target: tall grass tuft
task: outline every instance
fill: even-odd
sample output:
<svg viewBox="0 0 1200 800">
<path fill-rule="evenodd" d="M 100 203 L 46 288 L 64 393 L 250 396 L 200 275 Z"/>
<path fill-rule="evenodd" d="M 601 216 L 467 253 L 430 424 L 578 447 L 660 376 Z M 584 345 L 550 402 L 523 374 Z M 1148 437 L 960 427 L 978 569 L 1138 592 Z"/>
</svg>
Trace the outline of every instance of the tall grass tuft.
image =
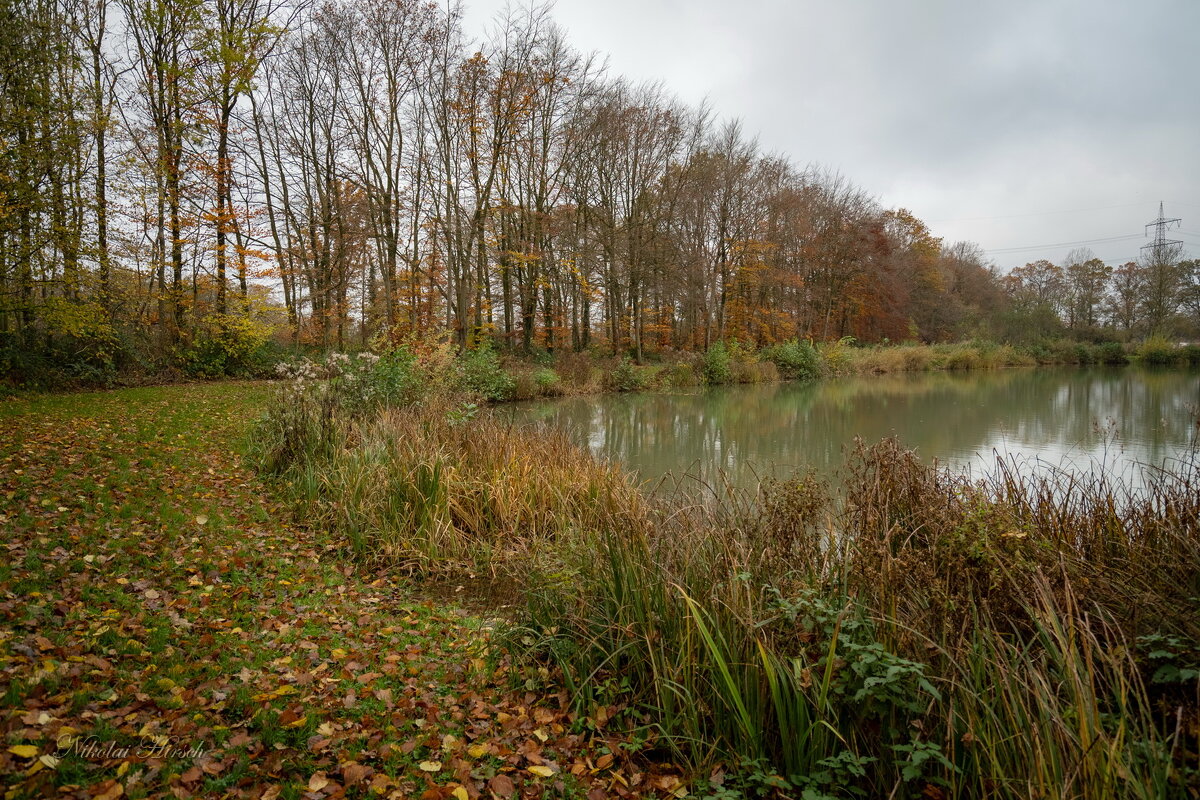
<svg viewBox="0 0 1200 800">
<path fill-rule="evenodd" d="M 535 571 L 526 598 L 524 628 L 571 681 L 583 706 L 613 701 L 604 691 L 618 675 L 628 689 L 623 699 L 651 713 L 677 757 L 698 767 L 718 761 L 768 766 L 772 785 L 811 796 L 1054 797 L 1186 797 L 1197 788 L 1196 745 L 1200 690 L 1194 669 L 1157 671 L 1144 646 L 1173 642 L 1168 656 L 1180 665 L 1200 652 L 1200 501 L 1195 461 L 1149 477 L 1138 493 L 1106 478 L 1024 474 L 1011 462 L 978 483 L 924 465 L 892 440 L 854 450 L 843 489 L 832 494 L 810 477 L 764 486 L 757 497 L 727 496 L 718 504 L 665 503 L 634 533 L 570 539 L 556 552 L 552 578 Z"/>
</svg>

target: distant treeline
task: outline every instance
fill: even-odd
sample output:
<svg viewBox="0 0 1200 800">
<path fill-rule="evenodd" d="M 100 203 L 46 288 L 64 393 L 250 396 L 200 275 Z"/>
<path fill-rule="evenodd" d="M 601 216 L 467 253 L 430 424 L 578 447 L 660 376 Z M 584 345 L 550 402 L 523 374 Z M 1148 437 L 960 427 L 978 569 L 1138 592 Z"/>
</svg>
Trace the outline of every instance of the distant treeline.
<svg viewBox="0 0 1200 800">
<path fill-rule="evenodd" d="M 735 124 L 680 102 L 661 86 L 628 82 L 568 45 L 544 8 L 511 12 L 481 43 L 466 38 L 458 10 L 416 0 L 339 0 L 318 5 L 282 0 L 7 0 L 0 9 L 0 373 L 19 382 L 54 373 L 90 380 L 127 368 L 217 374 L 268 361 L 270 343 L 341 349 L 440 330 L 462 347 L 486 338 L 511 351 L 594 349 L 642 358 L 648 351 L 700 349 L 731 339 L 759 346 L 787 340 L 944 341 L 977 335 L 1007 342 L 1072 334 L 1089 339 L 1194 336 L 1200 320 L 1200 269 L 1170 248 L 1114 270 L 1082 251 L 1060 266 L 1040 261 L 1001 277 L 974 243 L 945 243 L 905 209 L 886 209 L 838 175 L 765 153 Z"/>
</svg>

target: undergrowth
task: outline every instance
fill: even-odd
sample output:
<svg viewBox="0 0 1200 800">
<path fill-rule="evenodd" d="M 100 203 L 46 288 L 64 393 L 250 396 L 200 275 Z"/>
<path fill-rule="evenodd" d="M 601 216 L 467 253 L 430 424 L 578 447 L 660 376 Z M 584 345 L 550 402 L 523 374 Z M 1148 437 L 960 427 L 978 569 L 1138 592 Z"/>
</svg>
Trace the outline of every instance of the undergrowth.
<svg viewBox="0 0 1200 800">
<path fill-rule="evenodd" d="M 583 717 L 616 703 L 635 709 L 653 728 L 657 747 L 703 776 L 730 771 L 710 792 L 809 797 L 1194 797 L 1200 789 L 1196 755 L 1200 730 L 1200 480 L 1197 458 L 1147 475 L 1138 490 L 1105 475 L 1030 474 L 1007 462 L 979 482 L 927 466 L 892 440 L 856 447 L 836 491 L 810 475 L 763 484 L 755 495 L 648 498 L 617 468 L 599 463 L 557 435 L 502 422 L 457 393 L 453 380 L 396 404 L 360 388 L 373 385 L 375 366 L 356 364 L 293 380 L 258 428 L 254 458 L 290 492 L 304 519 L 336 529 L 360 557 L 423 573 L 460 570 L 497 576 L 519 596 L 513 646 L 559 667 Z"/>
</svg>

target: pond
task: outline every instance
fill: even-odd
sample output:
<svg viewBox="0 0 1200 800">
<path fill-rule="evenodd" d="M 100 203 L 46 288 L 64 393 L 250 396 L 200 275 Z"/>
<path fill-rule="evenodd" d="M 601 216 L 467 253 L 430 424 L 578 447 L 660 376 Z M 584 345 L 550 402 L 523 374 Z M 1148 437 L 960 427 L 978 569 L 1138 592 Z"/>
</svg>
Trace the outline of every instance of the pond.
<svg viewBox="0 0 1200 800">
<path fill-rule="evenodd" d="M 1137 484 L 1145 465 L 1163 466 L 1184 456 L 1197 445 L 1197 409 L 1200 404 L 1200 372 L 1190 371 L 1129 368 L 1031 369 L 949 373 L 921 373 L 723 387 L 668 394 L 618 394 L 512 404 L 502 410 L 519 422 L 545 422 L 560 428 L 598 457 L 619 461 L 646 481 L 687 474 L 710 483 L 723 475 L 735 485 L 750 489 L 763 475 L 785 475 L 810 468 L 832 477 L 856 436 L 869 443 L 893 435 L 927 461 L 979 473 L 993 467 L 997 456 L 1011 456 L 1035 469 L 1061 468 L 1076 471 L 1103 468 Z"/>
</svg>

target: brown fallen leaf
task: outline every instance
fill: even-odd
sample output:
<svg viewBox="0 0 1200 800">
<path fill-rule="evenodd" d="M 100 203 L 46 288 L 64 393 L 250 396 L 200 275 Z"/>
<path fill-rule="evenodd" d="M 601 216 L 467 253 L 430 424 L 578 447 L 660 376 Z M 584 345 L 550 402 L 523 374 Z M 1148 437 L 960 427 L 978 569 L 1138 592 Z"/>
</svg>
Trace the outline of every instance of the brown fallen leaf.
<svg viewBox="0 0 1200 800">
<path fill-rule="evenodd" d="M 511 778 L 506 775 L 498 774 L 491 779 L 488 783 L 488 787 L 494 794 L 503 799 L 512 797 L 516 791 L 515 785 Z"/>
<path fill-rule="evenodd" d="M 311 776 L 307 784 L 309 791 L 317 792 L 322 790 L 329 785 L 329 781 L 324 772 L 318 771 Z"/>
<path fill-rule="evenodd" d="M 373 774 L 375 770 L 371 767 L 351 761 L 341 765 L 341 772 L 344 782 L 349 785 L 354 785 L 364 781 Z"/>
<path fill-rule="evenodd" d="M 98 787 L 99 791 L 92 795 L 93 800 L 114 800 L 124 795 L 124 788 L 122 784 L 116 781 L 107 781 Z"/>
</svg>

